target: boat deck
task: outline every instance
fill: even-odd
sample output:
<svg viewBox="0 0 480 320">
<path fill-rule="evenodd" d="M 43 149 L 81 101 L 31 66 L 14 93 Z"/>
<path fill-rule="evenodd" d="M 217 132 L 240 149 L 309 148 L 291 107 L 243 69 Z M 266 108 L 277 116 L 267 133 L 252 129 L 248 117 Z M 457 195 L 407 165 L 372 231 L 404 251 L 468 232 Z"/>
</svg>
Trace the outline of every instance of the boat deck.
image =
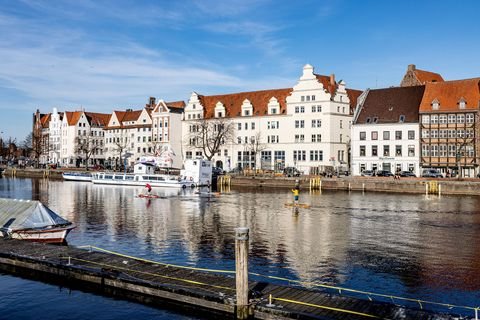
<svg viewBox="0 0 480 320">
<path fill-rule="evenodd" d="M 236 311 L 235 304 L 235 273 L 227 273 L 221 274 L 188 267 L 174 266 L 113 253 L 74 247 L 43 244 L 14 240 L 0 240 L 0 270 L 10 273 L 24 275 L 41 274 L 48 277 L 82 284 L 90 287 L 94 286 L 103 293 L 119 296 L 123 294 L 142 302 L 165 301 L 176 305 L 234 317 Z M 323 291 L 306 289 L 292 286 L 284 286 L 265 282 L 249 281 L 252 318 L 263 319 L 359 319 L 368 318 L 391 319 L 453 319 L 454 317 L 443 314 L 434 314 L 418 308 L 408 308 L 385 302 L 371 301 Z"/>
</svg>

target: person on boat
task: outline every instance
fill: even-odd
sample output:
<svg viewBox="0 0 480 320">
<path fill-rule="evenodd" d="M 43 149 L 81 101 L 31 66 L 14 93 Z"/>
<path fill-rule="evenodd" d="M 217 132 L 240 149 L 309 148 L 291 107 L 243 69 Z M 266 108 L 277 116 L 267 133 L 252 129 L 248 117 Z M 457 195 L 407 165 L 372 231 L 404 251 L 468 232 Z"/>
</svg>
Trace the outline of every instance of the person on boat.
<svg viewBox="0 0 480 320">
<path fill-rule="evenodd" d="M 149 194 L 150 194 L 152 189 L 151 185 L 147 183 L 146 186 L 145 186 Z"/>
</svg>

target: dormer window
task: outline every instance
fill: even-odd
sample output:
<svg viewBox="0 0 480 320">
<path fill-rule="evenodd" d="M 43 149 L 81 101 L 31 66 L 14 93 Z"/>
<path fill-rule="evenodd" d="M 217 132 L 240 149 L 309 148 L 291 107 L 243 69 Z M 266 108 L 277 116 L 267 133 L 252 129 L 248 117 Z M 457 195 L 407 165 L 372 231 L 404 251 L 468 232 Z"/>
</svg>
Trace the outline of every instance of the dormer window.
<svg viewBox="0 0 480 320">
<path fill-rule="evenodd" d="M 217 117 L 219 118 L 223 117 L 223 116 L 222 112 L 218 112 Z"/>
<path fill-rule="evenodd" d="M 373 119 L 373 123 L 377 123 L 378 121 L 378 117 L 374 117 Z"/>
<path fill-rule="evenodd" d="M 366 123 L 371 123 L 371 119 L 372 118 L 368 117 L 367 116 Z"/>
<path fill-rule="evenodd" d="M 271 97 L 268 104 L 268 114 L 278 114 L 279 112 L 280 106 L 278 101 L 275 97 Z"/>
<path fill-rule="evenodd" d="M 436 99 L 432 101 L 432 109 L 437 110 L 439 109 L 440 104 L 438 100 Z"/>
<path fill-rule="evenodd" d="M 459 108 L 461 109 L 465 109 L 466 107 L 466 102 L 464 98 L 463 97 L 459 100 L 458 105 L 459 103 Z"/>
<path fill-rule="evenodd" d="M 241 108 L 242 114 L 242 116 L 250 116 L 253 114 L 254 110 L 253 111 L 253 106 L 249 100 L 247 99 L 245 99 L 242 104 Z"/>
<path fill-rule="evenodd" d="M 400 115 L 399 120 L 400 123 L 403 123 L 405 120 L 405 115 Z"/>
</svg>

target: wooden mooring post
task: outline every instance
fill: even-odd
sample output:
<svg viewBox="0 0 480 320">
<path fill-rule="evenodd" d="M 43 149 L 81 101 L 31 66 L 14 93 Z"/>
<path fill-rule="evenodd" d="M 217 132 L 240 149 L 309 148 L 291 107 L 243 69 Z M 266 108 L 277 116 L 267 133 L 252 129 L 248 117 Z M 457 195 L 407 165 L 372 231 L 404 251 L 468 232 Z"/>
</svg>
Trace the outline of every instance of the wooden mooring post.
<svg viewBox="0 0 480 320">
<path fill-rule="evenodd" d="M 236 235 L 235 240 L 236 277 L 236 294 L 237 302 L 236 300 L 237 310 L 236 315 L 238 319 L 247 319 L 250 314 L 248 296 L 249 291 L 248 286 L 248 258 L 249 236 L 249 229 L 245 227 L 235 228 Z"/>
</svg>

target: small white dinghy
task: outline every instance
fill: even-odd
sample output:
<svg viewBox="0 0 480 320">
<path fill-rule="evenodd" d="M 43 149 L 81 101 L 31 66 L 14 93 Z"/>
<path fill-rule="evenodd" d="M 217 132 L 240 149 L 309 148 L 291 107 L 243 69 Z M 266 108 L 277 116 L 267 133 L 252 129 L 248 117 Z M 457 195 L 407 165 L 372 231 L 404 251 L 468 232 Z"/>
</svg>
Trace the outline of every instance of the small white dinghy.
<svg viewBox="0 0 480 320">
<path fill-rule="evenodd" d="M 30 200 L 21 200 L 0 198 L 0 236 L 7 238 L 19 239 L 39 242 L 58 243 L 64 242 L 67 235 L 76 225 L 61 217 L 50 209 L 38 201 Z"/>
</svg>

